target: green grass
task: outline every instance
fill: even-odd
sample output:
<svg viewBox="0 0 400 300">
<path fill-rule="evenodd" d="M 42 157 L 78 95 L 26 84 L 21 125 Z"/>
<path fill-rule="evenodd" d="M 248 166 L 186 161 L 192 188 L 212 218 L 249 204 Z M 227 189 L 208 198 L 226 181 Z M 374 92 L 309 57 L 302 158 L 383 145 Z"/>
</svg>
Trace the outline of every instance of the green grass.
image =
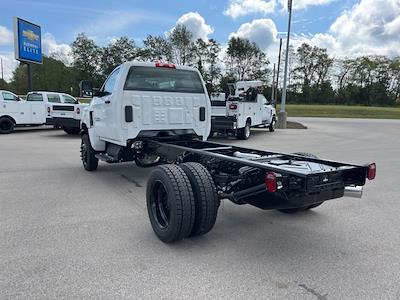
<svg viewBox="0 0 400 300">
<path fill-rule="evenodd" d="M 286 108 L 289 117 L 321 117 L 344 118 L 363 118 L 386 119 L 400 119 L 400 107 L 377 107 L 355 106 L 333 105 L 316 105 L 294 104 L 287 104 Z M 279 105 L 276 110 L 279 111 Z"/>
</svg>

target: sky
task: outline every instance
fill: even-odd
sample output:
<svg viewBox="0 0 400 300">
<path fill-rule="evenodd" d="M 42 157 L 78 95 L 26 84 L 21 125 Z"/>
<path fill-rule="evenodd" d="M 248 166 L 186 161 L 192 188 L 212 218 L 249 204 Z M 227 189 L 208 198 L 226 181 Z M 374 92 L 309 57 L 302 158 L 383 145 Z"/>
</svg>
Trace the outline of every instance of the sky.
<svg viewBox="0 0 400 300">
<path fill-rule="evenodd" d="M 193 34 L 194 38 L 215 38 L 225 48 L 230 37 L 235 36 L 246 38 L 255 43 L 264 51 L 271 62 L 275 62 L 278 56 L 279 38 L 286 37 L 288 17 L 287 0 L 219 0 L 207 1 L 149 0 L 145 1 L 127 0 L 115 0 L 111 1 L 99 0 L 52 0 L 0 0 L 0 55 L 3 61 L 5 79 L 10 80 L 18 62 L 14 60 L 13 29 L 13 16 L 19 17 L 41 26 L 42 32 L 42 43 L 44 54 L 57 56 L 68 64 L 71 60 L 70 45 L 78 33 L 84 32 L 98 44 L 104 46 L 121 36 L 127 36 L 135 40 L 138 45 L 142 45 L 142 40 L 148 35 L 166 35 L 177 24 L 184 24 Z M 332 56 L 338 58 L 372 54 L 393 56 L 400 56 L 400 0 L 293 0 L 291 44 L 296 48 L 304 42 L 327 49 Z"/>
</svg>

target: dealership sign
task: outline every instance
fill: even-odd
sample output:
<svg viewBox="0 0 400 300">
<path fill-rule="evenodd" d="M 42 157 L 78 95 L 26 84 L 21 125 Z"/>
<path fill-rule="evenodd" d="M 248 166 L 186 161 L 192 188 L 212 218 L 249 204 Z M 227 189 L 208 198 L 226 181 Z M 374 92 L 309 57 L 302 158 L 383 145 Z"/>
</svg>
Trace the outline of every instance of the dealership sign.
<svg viewBox="0 0 400 300">
<path fill-rule="evenodd" d="M 15 17 L 14 18 L 14 36 L 15 54 L 15 58 L 20 61 L 31 63 L 42 63 L 42 56 L 41 33 L 41 27 L 25 20 Z"/>
</svg>

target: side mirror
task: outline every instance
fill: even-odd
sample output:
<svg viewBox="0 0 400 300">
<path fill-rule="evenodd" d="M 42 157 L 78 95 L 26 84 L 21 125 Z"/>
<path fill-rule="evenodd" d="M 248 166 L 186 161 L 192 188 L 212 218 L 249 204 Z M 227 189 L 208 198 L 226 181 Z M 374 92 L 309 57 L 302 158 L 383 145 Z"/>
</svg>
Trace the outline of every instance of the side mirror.
<svg viewBox="0 0 400 300">
<path fill-rule="evenodd" d="M 79 84 L 80 92 L 80 96 L 82 97 L 86 97 L 88 98 L 93 97 L 93 86 L 91 81 L 86 80 L 82 80 Z"/>
<path fill-rule="evenodd" d="M 21 101 L 22 100 L 18 95 L 16 99 L 17 101 Z"/>
</svg>

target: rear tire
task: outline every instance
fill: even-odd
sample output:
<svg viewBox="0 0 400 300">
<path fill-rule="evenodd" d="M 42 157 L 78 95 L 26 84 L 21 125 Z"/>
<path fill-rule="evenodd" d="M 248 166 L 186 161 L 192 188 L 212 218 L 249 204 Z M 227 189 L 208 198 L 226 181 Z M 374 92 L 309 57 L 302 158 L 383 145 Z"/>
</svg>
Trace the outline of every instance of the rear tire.
<svg viewBox="0 0 400 300">
<path fill-rule="evenodd" d="M 81 158 L 84 168 L 88 171 L 94 171 L 97 169 L 98 165 L 98 158 L 96 158 L 96 151 L 92 148 L 88 134 L 83 134 L 81 140 Z"/>
<path fill-rule="evenodd" d="M 66 133 L 70 135 L 78 135 L 80 132 L 80 128 L 68 128 L 64 127 L 63 129 L 65 132 Z"/>
<path fill-rule="evenodd" d="M 195 218 L 195 202 L 192 189 L 188 178 L 183 169 L 176 165 L 162 165 L 153 170 L 148 181 L 146 194 L 148 215 L 154 232 L 160 240 L 166 243 L 173 243 L 188 237 L 192 231 Z"/>
<path fill-rule="evenodd" d="M 15 127 L 14 121 L 7 117 L 2 117 L 4 118 L 0 118 L 0 134 L 8 134 L 14 131 L 14 125 Z"/>
<path fill-rule="evenodd" d="M 244 128 L 240 128 L 237 133 L 237 138 L 241 140 L 246 140 L 250 137 L 251 133 L 251 125 L 249 121 L 247 121 L 245 126 Z"/>
<path fill-rule="evenodd" d="M 199 163 L 189 162 L 180 165 L 180 166 L 188 177 L 192 187 L 195 203 L 195 219 L 192 231 L 190 236 L 198 236 L 206 234 L 212 229 L 215 224 L 219 205 L 219 201 L 215 185 L 212 176 L 204 166 Z"/>
<path fill-rule="evenodd" d="M 323 200 L 322 202 L 313 204 L 308 206 L 295 208 L 283 209 L 278 209 L 278 211 L 289 214 L 293 214 L 299 212 L 312 209 L 317 207 L 323 204 L 324 202 Z M 297 153 L 292 153 L 299 156 L 300 156 L 312 158 L 318 158 L 317 156 L 311 153 L 305 152 L 295 152 Z"/>
</svg>

